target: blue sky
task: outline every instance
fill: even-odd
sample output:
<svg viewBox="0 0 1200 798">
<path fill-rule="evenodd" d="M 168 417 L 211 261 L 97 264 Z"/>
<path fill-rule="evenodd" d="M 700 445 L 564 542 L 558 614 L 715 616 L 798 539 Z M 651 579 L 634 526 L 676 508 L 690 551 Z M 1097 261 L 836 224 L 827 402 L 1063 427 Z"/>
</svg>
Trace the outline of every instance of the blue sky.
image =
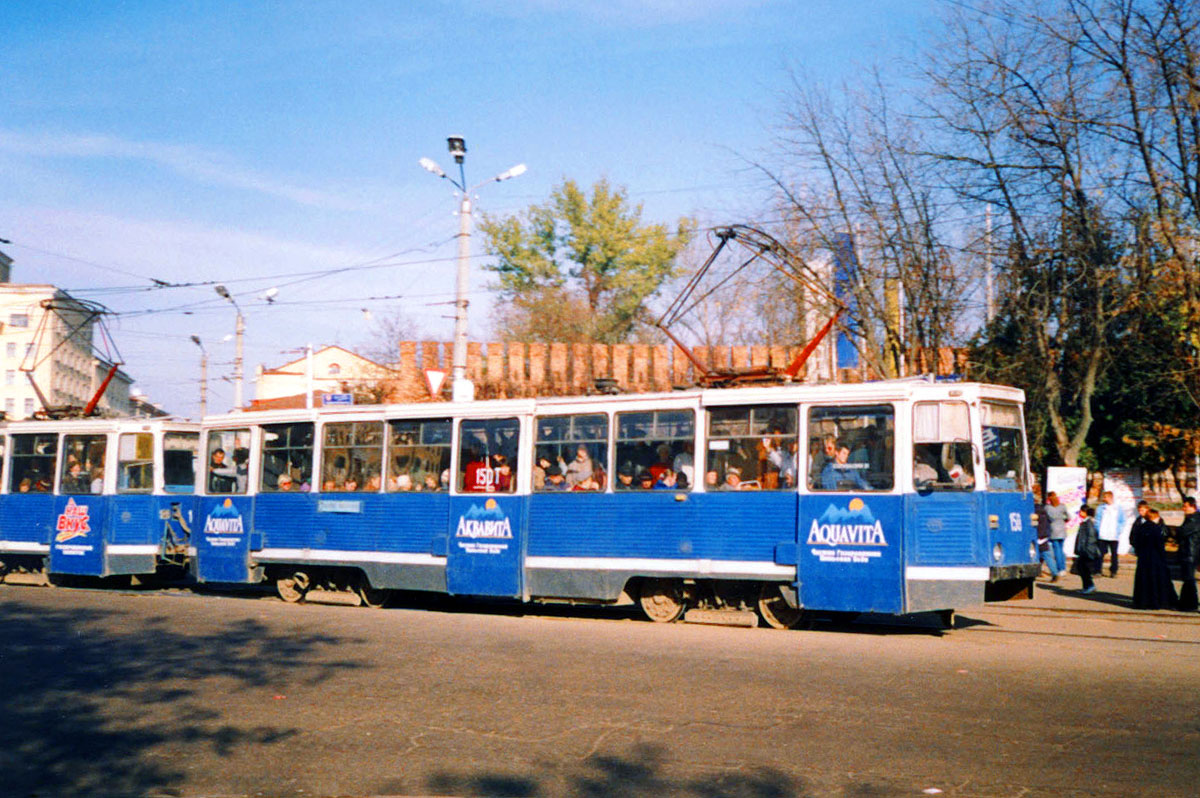
<svg viewBox="0 0 1200 798">
<path fill-rule="evenodd" d="M 200 334 L 211 354 L 210 408 L 223 410 L 232 402 L 232 387 L 216 378 L 231 371 L 233 312 L 208 286 L 147 290 L 151 277 L 173 283 L 225 281 L 247 313 L 247 399 L 255 364 L 279 365 L 304 343 L 356 345 L 369 335 L 363 307 L 377 315 L 399 305 L 432 338 L 449 339 L 457 226 L 453 188 L 416 166 L 423 155 L 450 166 L 444 138 L 457 133 L 468 141 L 467 180 L 476 184 L 520 161 L 530 170 L 518 179 L 481 188 L 476 208 L 496 215 L 542 201 L 564 177 L 588 184 L 602 177 L 626 187 L 649 221 L 670 222 L 685 214 L 716 223 L 746 222 L 763 213 L 768 196 L 747 162 L 770 152 L 771 130 L 794 69 L 823 84 L 854 80 L 870 64 L 893 71 L 937 20 L 942 6 L 935 0 L 656 0 L 460 2 L 63 2 L 3 3 L 4 56 L 0 66 L 0 174 L 0 230 L 18 282 L 54 283 L 119 312 L 112 326 L 128 371 L 148 397 L 183 415 L 197 412 L 198 352 L 187 336 Z M 474 259 L 471 335 L 484 339 L 488 328 L 487 277 Z M 302 279 L 309 273 L 368 264 L 380 267 Z M 269 287 L 279 286 L 278 302 L 269 306 L 257 297 Z"/>
</svg>

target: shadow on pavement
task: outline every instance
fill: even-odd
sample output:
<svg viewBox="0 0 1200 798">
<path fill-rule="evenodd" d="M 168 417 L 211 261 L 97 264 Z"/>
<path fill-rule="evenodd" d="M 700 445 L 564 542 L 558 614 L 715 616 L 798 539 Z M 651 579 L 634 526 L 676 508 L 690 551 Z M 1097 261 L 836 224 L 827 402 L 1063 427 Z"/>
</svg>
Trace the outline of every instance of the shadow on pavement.
<svg viewBox="0 0 1200 798">
<path fill-rule="evenodd" d="M 1096 592 L 1089 594 L 1082 594 L 1079 586 L 1062 584 L 1038 583 L 1038 589 L 1047 591 L 1058 596 L 1067 597 L 1081 601 L 1107 605 L 1124 609 L 1132 609 L 1130 596 L 1124 594 L 1105 590 L 1104 579 L 1097 578 L 1096 583 Z"/>
<path fill-rule="evenodd" d="M 786 798 L 811 794 L 804 782 L 774 769 L 763 769 L 706 776 L 672 776 L 667 773 L 667 764 L 661 748 L 649 745 L 638 745 L 626 755 L 591 755 L 576 766 L 565 769 L 546 767 L 546 772 L 529 775 L 512 775 L 501 773 L 465 773 L 443 772 L 429 778 L 424 785 L 406 784 L 399 780 L 383 785 L 379 793 L 392 794 L 419 789 L 434 795 L 485 795 L 499 797 L 567 795 L 579 798 L 600 798 L 610 796 L 672 796 L 698 798 Z M 850 792 L 854 795 L 878 794 L 868 788 L 868 792 Z"/>
<path fill-rule="evenodd" d="M 197 680 L 219 677 L 232 691 L 266 687 L 283 678 L 320 682 L 355 663 L 318 661 L 321 653 L 343 641 L 330 636 L 301 634 L 277 635 L 252 619 L 233 622 L 211 632 L 180 633 L 178 623 L 169 617 L 133 618 L 120 611 L 96 610 L 58 611 L 5 600 L 0 606 L 0 697 L 3 701 L 3 718 L 0 722 L 0 794 L 25 796 L 181 794 L 185 777 L 180 758 L 168 755 L 184 746 L 204 746 L 223 757 L 242 747 L 271 745 L 287 739 L 298 731 L 285 725 L 232 725 L 216 709 L 198 699 Z"/>
</svg>

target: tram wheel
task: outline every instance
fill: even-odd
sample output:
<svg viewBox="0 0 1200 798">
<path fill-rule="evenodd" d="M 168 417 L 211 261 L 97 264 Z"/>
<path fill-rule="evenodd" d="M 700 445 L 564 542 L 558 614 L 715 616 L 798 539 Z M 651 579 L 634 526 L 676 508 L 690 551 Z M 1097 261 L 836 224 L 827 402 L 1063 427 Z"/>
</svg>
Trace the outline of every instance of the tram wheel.
<svg viewBox="0 0 1200 798">
<path fill-rule="evenodd" d="M 311 579 L 307 573 L 300 571 L 296 571 L 280 577 L 276 581 L 277 592 L 283 600 L 289 603 L 298 603 L 302 602 L 311 585 Z"/>
<path fill-rule="evenodd" d="M 384 607 L 391 595 L 391 590 L 375 588 L 371 586 L 368 578 L 364 575 L 360 575 L 354 582 L 354 591 L 360 598 L 364 606 L 376 609 Z"/>
<path fill-rule="evenodd" d="M 683 584 L 677 579 L 650 578 L 644 581 L 641 587 L 639 598 L 640 607 L 649 620 L 658 623 L 668 623 L 678 620 L 683 614 L 686 608 L 686 604 Z"/>
<path fill-rule="evenodd" d="M 782 594 L 779 585 L 771 583 L 764 583 L 761 588 L 758 603 L 758 609 L 760 617 L 769 627 L 777 629 L 791 629 L 800 625 L 808 619 L 809 615 L 804 609 L 790 606 Z"/>
</svg>

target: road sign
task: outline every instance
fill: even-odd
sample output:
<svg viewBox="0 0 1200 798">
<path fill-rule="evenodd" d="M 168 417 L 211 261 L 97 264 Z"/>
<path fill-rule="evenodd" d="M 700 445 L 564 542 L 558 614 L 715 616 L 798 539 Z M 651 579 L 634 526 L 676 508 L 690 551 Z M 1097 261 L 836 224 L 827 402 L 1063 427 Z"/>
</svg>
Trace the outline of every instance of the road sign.
<svg viewBox="0 0 1200 798">
<path fill-rule="evenodd" d="M 431 369 L 425 369 L 424 371 L 429 391 L 431 396 L 435 397 L 439 396 L 446 376 L 446 372 L 441 370 Z"/>
<path fill-rule="evenodd" d="M 323 405 L 354 405 L 353 395 L 349 393 L 327 393 L 323 395 Z"/>
</svg>

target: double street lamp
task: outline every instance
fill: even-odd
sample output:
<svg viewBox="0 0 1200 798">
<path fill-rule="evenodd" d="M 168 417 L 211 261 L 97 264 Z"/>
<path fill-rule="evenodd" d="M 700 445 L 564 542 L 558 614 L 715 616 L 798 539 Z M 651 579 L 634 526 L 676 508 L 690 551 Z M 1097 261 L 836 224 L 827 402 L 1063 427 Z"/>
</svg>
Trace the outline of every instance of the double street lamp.
<svg viewBox="0 0 1200 798">
<path fill-rule="evenodd" d="M 241 411 L 243 407 L 243 343 L 245 328 L 244 316 L 236 301 L 224 285 L 216 285 L 214 288 L 217 294 L 228 301 L 234 306 L 236 313 L 234 375 L 234 383 L 235 393 L 234 404 L 237 411 Z"/>
<path fill-rule="evenodd" d="M 420 158 L 419 163 L 422 168 L 439 177 L 448 180 L 462 193 L 459 212 L 460 224 L 457 261 L 455 330 L 452 363 L 452 401 L 471 401 L 474 397 L 474 385 L 466 378 L 467 344 L 467 322 L 469 266 L 472 206 L 470 194 L 489 182 L 499 182 L 522 175 L 526 170 L 526 164 L 518 164 L 490 179 L 468 188 L 465 179 L 464 163 L 466 151 L 465 140 L 459 136 L 452 136 L 447 139 L 449 152 L 459 167 L 460 176 L 457 181 L 452 178 L 435 162 L 428 158 Z"/>
</svg>

